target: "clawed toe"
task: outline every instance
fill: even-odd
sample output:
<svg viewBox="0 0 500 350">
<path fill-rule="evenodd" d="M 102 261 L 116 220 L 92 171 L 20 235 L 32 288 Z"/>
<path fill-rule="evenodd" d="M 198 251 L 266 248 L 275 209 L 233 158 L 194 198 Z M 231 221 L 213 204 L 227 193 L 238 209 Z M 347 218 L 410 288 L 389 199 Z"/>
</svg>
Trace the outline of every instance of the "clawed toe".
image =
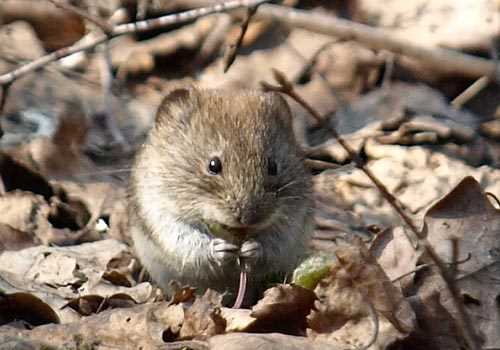
<svg viewBox="0 0 500 350">
<path fill-rule="evenodd" d="M 241 257 L 247 260 L 251 260 L 256 261 L 262 258 L 263 254 L 263 248 L 260 242 L 259 242 L 255 240 L 248 240 L 242 244 L 240 251 L 240 257 Z"/>
<path fill-rule="evenodd" d="M 236 260 L 238 251 L 238 246 L 230 243 L 222 239 L 217 238 L 210 241 L 209 254 L 209 258 L 213 261 L 217 263 L 218 265 L 222 265 L 228 262 Z"/>
</svg>

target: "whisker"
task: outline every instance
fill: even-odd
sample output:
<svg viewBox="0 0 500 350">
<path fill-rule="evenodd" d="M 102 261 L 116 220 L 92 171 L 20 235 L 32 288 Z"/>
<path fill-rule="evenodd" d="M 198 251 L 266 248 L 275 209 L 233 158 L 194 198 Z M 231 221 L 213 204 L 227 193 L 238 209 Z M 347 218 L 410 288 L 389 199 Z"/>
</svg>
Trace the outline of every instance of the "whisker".
<svg viewBox="0 0 500 350">
<path fill-rule="evenodd" d="M 286 196 L 282 197 L 279 197 L 279 199 L 306 199 L 305 197 L 301 196 Z"/>
<path fill-rule="evenodd" d="M 72 176 L 83 176 L 104 175 L 110 175 L 122 173 L 131 173 L 134 168 L 132 167 L 131 167 L 129 168 L 110 169 L 106 170 L 100 170 L 89 172 L 88 172 L 77 173 Z M 142 168 L 135 167 L 136 170 L 137 169 L 143 169 L 150 170 L 152 173 L 151 168 L 146 167 Z M 155 171 L 153 172 L 161 176 L 162 172 L 160 171 Z"/>
<path fill-rule="evenodd" d="M 292 181 L 282 186 L 276 190 L 277 193 L 281 192 L 281 191 L 290 186 L 300 182 L 299 180 L 296 180 Z"/>
<path fill-rule="evenodd" d="M 107 170 L 93 171 L 95 172 L 79 173 L 73 175 L 75 176 L 85 176 L 100 175 L 115 174 L 122 173 L 131 172 L 132 168 L 128 168 L 130 169 L 119 169 Z"/>
</svg>

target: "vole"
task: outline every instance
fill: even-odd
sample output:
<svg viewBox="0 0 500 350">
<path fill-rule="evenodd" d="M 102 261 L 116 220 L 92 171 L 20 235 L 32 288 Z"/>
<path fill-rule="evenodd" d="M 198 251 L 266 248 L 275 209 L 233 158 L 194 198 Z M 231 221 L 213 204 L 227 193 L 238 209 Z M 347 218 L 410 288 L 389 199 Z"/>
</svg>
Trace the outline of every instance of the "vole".
<svg viewBox="0 0 500 350">
<path fill-rule="evenodd" d="M 285 100 L 277 92 L 205 90 L 192 86 L 174 89 L 163 100 L 157 112 L 155 123 L 146 141 L 138 153 L 131 173 L 129 212 L 131 232 L 137 255 L 152 277 L 165 292 L 170 293 L 169 284 L 172 279 L 204 290 L 208 288 L 234 294 L 238 284 L 241 260 L 248 266 L 249 288 L 255 292 L 269 276 L 289 275 L 305 253 L 312 226 L 311 176 L 305 166 L 302 153 L 293 133 L 291 112 Z"/>
</svg>

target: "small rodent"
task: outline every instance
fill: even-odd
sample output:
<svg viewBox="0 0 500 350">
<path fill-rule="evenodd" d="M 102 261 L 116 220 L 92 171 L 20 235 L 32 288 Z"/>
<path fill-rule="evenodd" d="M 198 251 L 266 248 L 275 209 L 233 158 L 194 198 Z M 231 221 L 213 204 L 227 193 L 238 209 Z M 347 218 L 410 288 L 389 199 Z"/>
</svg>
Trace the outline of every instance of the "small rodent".
<svg viewBox="0 0 500 350">
<path fill-rule="evenodd" d="M 168 293 L 171 280 L 203 289 L 209 288 L 234 294 L 238 285 L 240 269 L 239 259 L 244 259 L 249 268 L 249 288 L 254 292 L 269 275 L 289 275 L 305 253 L 312 226 L 311 176 L 305 166 L 302 152 L 294 137 L 291 112 L 285 100 L 277 92 L 204 90 L 191 86 L 172 91 L 163 100 L 157 112 L 155 123 L 145 143 L 137 155 L 131 177 L 129 210 L 131 231 L 137 255 L 154 280 Z"/>
</svg>

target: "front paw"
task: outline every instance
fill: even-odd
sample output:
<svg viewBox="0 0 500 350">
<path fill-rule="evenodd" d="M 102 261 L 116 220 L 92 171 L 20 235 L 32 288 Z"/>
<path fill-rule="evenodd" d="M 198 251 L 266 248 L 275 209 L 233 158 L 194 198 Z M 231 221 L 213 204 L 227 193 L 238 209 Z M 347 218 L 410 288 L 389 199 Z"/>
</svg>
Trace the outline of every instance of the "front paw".
<svg viewBox="0 0 500 350">
<path fill-rule="evenodd" d="M 225 265 L 227 263 L 236 261 L 238 254 L 238 246 L 237 246 L 219 238 L 215 238 L 210 241 L 209 252 L 209 259 L 214 262 L 219 266 Z"/>
<path fill-rule="evenodd" d="M 243 243 L 240 249 L 240 257 L 244 260 L 250 263 L 250 265 L 255 265 L 258 261 L 262 259 L 264 254 L 262 244 L 259 242 L 255 240 L 248 240 Z"/>
</svg>

